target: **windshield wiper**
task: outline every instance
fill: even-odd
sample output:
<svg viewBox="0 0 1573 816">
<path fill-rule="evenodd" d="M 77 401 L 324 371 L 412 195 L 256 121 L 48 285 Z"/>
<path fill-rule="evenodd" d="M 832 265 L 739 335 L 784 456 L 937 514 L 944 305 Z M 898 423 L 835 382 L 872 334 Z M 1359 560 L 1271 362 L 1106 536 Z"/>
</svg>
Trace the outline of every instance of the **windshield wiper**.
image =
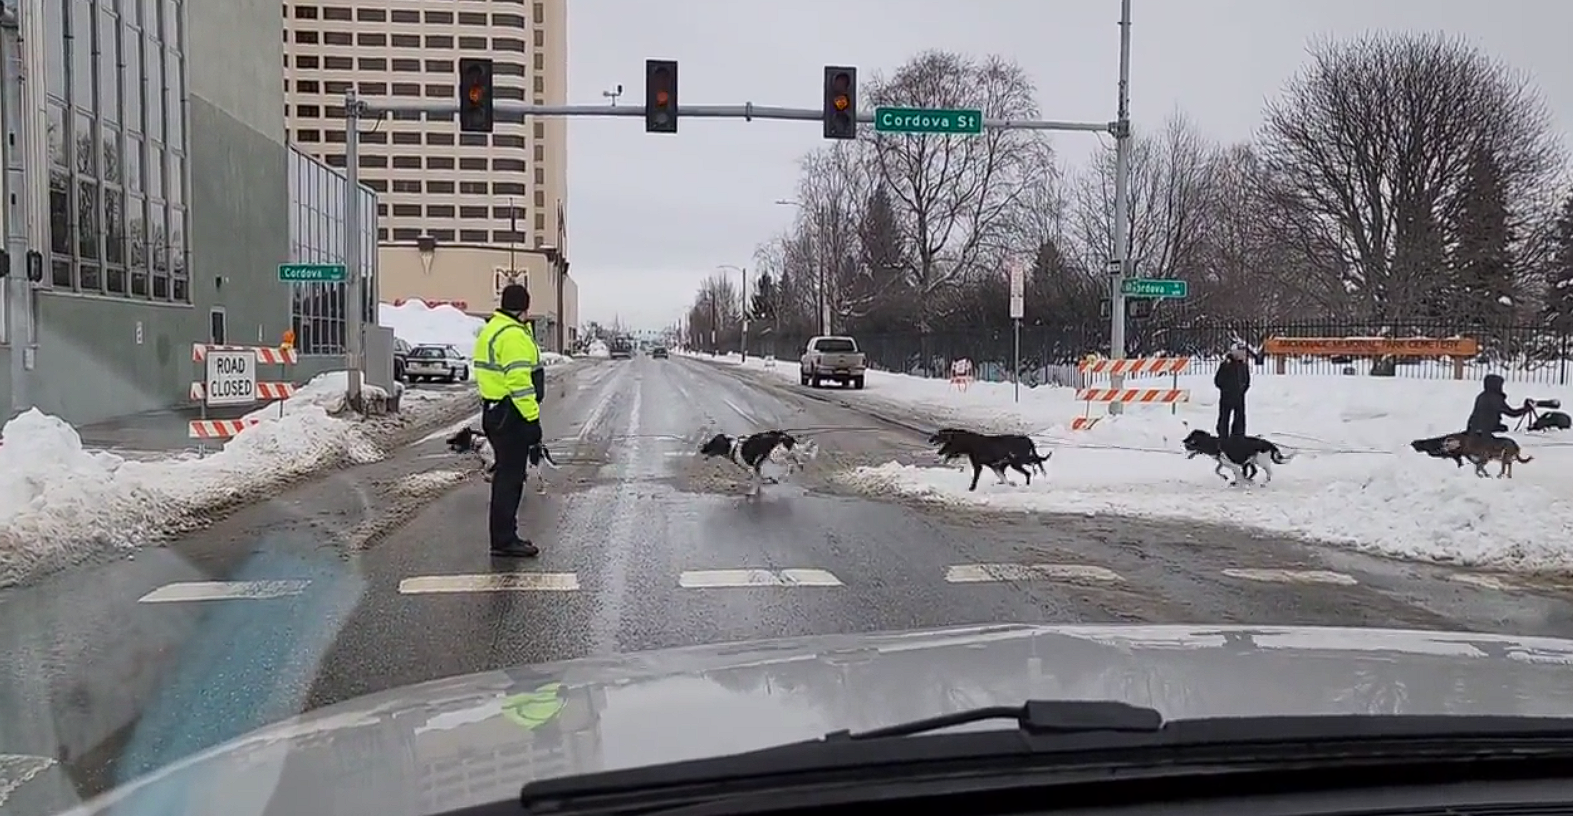
<svg viewBox="0 0 1573 816">
<path fill-rule="evenodd" d="M 1369 715 L 1249 717 L 1164 721 L 1156 711 L 1111 701 L 1030 701 L 1022 706 L 982 708 L 859 733 L 835 732 L 825 737 L 730 755 L 536 781 L 524 785 L 520 800 L 525 812 L 561 816 L 630 816 L 747 797 L 751 800 L 811 789 L 848 791 L 893 782 L 970 778 L 987 788 L 991 780 L 1074 781 L 1079 775 L 1107 781 L 1116 770 L 1126 779 L 1140 778 L 1146 767 L 1165 773 L 1247 773 L 1276 767 L 1319 768 L 1401 762 L 1551 761 L 1573 767 L 1573 718 Z M 1016 728 L 929 733 L 940 729 L 997 719 L 1015 720 Z"/>
<path fill-rule="evenodd" d="M 845 730 L 826 734 L 823 740 L 867 740 L 918 735 L 966 724 L 996 720 L 1014 720 L 1021 732 L 1029 734 L 1065 734 L 1101 732 L 1152 733 L 1162 730 L 1165 721 L 1159 711 L 1115 701 L 1052 701 L 1030 700 L 1020 707 L 1000 706 L 978 708 L 855 733 Z"/>
</svg>

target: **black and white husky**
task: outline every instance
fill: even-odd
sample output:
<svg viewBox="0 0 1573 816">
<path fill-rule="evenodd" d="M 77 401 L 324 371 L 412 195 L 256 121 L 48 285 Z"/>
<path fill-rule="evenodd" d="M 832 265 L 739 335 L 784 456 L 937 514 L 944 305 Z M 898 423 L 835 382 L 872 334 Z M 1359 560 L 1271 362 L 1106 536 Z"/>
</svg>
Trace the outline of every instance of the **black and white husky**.
<svg viewBox="0 0 1573 816">
<path fill-rule="evenodd" d="M 480 459 L 483 479 L 490 482 L 495 470 L 495 455 L 489 442 L 482 431 L 467 426 L 449 438 L 446 443 L 451 452 L 463 454 L 467 453 L 476 455 Z M 548 484 L 541 472 L 542 467 L 559 468 L 545 442 L 532 446 L 528 453 L 528 463 L 526 473 L 527 481 L 533 471 L 539 492 L 545 493 Z"/>
<path fill-rule="evenodd" d="M 767 463 L 777 466 L 788 477 L 817 455 L 817 447 L 811 443 L 801 443 L 786 431 L 767 431 L 738 437 L 717 433 L 699 449 L 700 455 L 711 458 L 724 458 L 749 472 L 752 480 L 749 495 L 758 495 L 764 483 L 779 483 L 779 478 L 765 475 L 763 468 Z"/>
<path fill-rule="evenodd" d="M 1296 453 L 1284 454 L 1277 445 L 1263 438 L 1254 436 L 1232 436 L 1221 439 L 1208 432 L 1198 429 L 1189 434 L 1181 441 L 1189 459 L 1198 456 L 1206 456 L 1215 459 L 1215 474 L 1228 481 L 1230 477 L 1223 471 L 1228 470 L 1235 474 L 1231 484 L 1252 483 L 1258 469 L 1264 475 L 1263 484 L 1271 483 L 1273 473 L 1272 464 L 1285 465 L 1295 457 Z"/>
</svg>

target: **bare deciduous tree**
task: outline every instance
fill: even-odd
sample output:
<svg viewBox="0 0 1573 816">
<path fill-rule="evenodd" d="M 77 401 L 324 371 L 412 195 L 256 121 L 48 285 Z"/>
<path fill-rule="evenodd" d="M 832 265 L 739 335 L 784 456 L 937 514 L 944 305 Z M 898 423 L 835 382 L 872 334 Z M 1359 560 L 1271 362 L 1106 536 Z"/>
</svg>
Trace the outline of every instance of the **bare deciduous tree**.
<svg viewBox="0 0 1573 816">
<path fill-rule="evenodd" d="M 1427 288 L 1434 284 L 1467 194 L 1465 181 L 1479 150 L 1492 155 L 1509 201 L 1539 201 L 1560 160 L 1558 144 L 1551 134 L 1549 113 L 1527 79 L 1463 41 L 1436 35 L 1380 34 L 1339 42 L 1322 40 L 1311 48 L 1311 64 L 1289 84 L 1283 97 L 1269 105 L 1259 147 L 1273 188 L 1278 227 L 1311 254 L 1323 256 L 1322 273 L 1335 277 L 1339 288 L 1357 295 L 1366 311 L 1385 320 L 1419 314 Z"/>
<path fill-rule="evenodd" d="M 1011 249 L 1010 230 L 1027 186 L 1044 167 L 1045 141 L 1033 131 L 990 130 L 979 136 L 881 135 L 870 138 L 878 177 L 894 200 L 905 238 L 913 253 L 910 276 L 917 301 L 919 331 L 929 332 L 938 305 L 936 296 L 983 268 L 997 275 L 1000 260 Z M 997 56 L 976 60 L 953 53 L 933 51 L 920 54 L 889 76 L 874 83 L 867 98 L 875 105 L 978 109 L 991 118 L 1036 118 L 1035 85 L 1019 66 Z"/>
</svg>

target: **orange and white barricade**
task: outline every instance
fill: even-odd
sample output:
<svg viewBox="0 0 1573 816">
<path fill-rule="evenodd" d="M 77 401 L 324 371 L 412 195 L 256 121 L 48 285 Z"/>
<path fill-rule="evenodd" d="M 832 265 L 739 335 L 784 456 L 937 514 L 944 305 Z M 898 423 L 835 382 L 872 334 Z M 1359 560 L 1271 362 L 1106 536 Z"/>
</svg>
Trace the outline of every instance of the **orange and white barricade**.
<svg viewBox="0 0 1573 816">
<path fill-rule="evenodd" d="M 1086 404 L 1084 416 L 1074 418 L 1070 426 L 1072 430 L 1087 430 L 1093 427 L 1101 417 L 1090 416 L 1093 403 L 1113 404 L 1169 405 L 1172 413 L 1177 411 L 1178 404 L 1189 402 L 1189 390 L 1178 388 L 1178 376 L 1190 367 L 1192 360 L 1187 357 L 1160 357 L 1125 359 L 1118 360 L 1089 357 L 1077 365 L 1084 378 L 1083 387 L 1077 390 L 1076 399 Z M 1162 376 L 1166 374 L 1171 377 L 1170 388 L 1152 388 L 1112 387 L 1112 377 Z M 1094 377 L 1111 377 L 1110 386 L 1093 387 Z"/>
<path fill-rule="evenodd" d="M 952 386 L 962 391 L 966 391 L 974 379 L 973 370 L 973 362 L 969 359 L 964 358 L 952 361 L 950 382 Z"/>
<path fill-rule="evenodd" d="M 207 410 L 219 407 L 247 407 L 266 402 L 280 402 L 280 416 L 284 413 L 282 402 L 295 394 L 297 386 L 291 381 L 290 370 L 299 360 L 290 335 L 281 347 L 217 345 L 196 343 L 192 347 L 192 362 L 197 366 L 201 379 L 191 383 L 188 397 L 202 406 L 201 417 L 188 423 L 188 437 L 195 439 L 227 439 L 260 422 L 259 418 L 210 419 Z M 257 372 L 261 366 L 276 367 L 280 373 L 279 380 L 261 380 Z"/>
</svg>

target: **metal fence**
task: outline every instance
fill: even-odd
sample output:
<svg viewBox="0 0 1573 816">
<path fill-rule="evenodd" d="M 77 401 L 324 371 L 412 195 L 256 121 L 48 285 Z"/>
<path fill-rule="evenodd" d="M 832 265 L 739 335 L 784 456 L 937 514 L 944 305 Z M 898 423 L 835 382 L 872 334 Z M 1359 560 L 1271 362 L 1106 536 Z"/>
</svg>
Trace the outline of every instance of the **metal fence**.
<svg viewBox="0 0 1573 816">
<path fill-rule="evenodd" d="M 1129 334 L 1127 356 L 1188 356 L 1207 372 L 1234 343 L 1242 343 L 1257 353 L 1261 372 L 1270 373 L 1274 369 L 1258 351 L 1270 337 L 1333 338 L 1362 337 L 1471 337 L 1479 342 L 1481 353 L 1463 366 L 1466 379 L 1497 373 L 1514 382 L 1566 386 L 1573 377 L 1573 334 L 1553 331 L 1543 325 L 1523 324 L 1465 327 L 1429 322 L 1366 324 L 1346 321 L 1312 320 L 1291 322 L 1237 322 L 1135 327 Z M 1009 326 L 929 333 L 854 333 L 872 368 L 927 377 L 948 377 L 953 360 L 971 359 L 976 379 L 998 381 L 1011 380 L 1013 330 Z M 1021 380 L 1024 385 L 1075 385 L 1075 364 L 1090 353 L 1108 354 L 1107 327 L 1068 327 L 1025 326 L 1021 330 Z M 1391 371 L 1394 376 L 1436 379 L 1454 378 L 1455 366 L 1417 359 L 1400 359 L 1383 368 L 1370 360 L 1335 357 L 1303 357 L 1288 361 L 1285 374 L 1364 375 Z M 780 359 L 797 359 L 806 345 L 809 334 L 750 335 L 747 352 L 756 356 L 770 354 Z M 719 337 L 720 351 L 737 351 L 737 332 Z"/>
</svg>

